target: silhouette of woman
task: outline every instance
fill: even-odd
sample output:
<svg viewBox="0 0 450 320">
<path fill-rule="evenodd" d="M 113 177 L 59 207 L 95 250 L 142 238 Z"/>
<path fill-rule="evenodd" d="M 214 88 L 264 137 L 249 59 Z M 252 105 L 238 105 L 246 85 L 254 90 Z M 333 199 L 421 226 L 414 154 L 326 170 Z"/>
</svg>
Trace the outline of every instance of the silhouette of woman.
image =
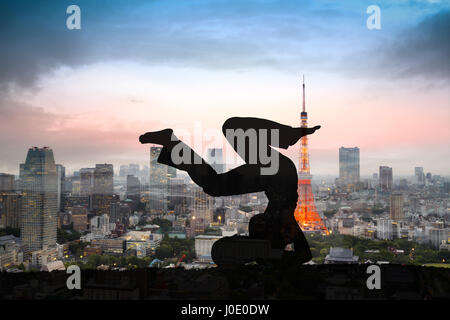
<svg viewBox="0 0 450 320">
<path fill-rule="evenodd" d="M 222 130 L 227 139 L 239 156 L 246 162 L 242 165 L 225 173 L 219 174 L 188 146 L 176 138 L 171 129 L 145 133 L 138 138 L 141 143 L 150 143 L 159 144 L 163 146 L 157 161 L 188 173 L 192 180 L 211 196 L 226 196 L 257 192 L 264 192 L 269 200 L 268 205 L 264 213 L 253 216 L 249 223 L 249 237 L 225 237 L 215 242 L 212 252 L 212 259 L 220 265 L 221 256 L 216 249 L 232 241 L 245 239 L 261 239 L 269 241 L 272 249 L 283 250 L 283 256 L 294 257 L 296 262 L 301 263 L 311 260 L 310 249 L 304 234 L 295 220 L 294 213 L 298 198 L 297 187 L 298 179 L 296 167 L 291 160 L 271 147 L 286 148 L 295 144 L 302 136 L 314 133 L 320 126 L 312 128 L 293 127 L 277 123 L 266 119 L 233 117 L 226 120 L 223 125 Z M 261 158 L 262 153 L 268 155 L 271 160 L 277 158 L 278 167 L 275 173 L 267 174 L 262 174 L 262 169 L 267 169 L 274 163 L 268 163 Z M 180 156 L 186 156 L 185 152 L 190 153 L 190 163 L 175 161 L 172 153 L 175 147 Z M 284 251 L 288 244 L 293 245 L 294 251 Z M 244 147 L 239 147 L 239 141 L 244 142 Z M 252 131 L 256 133 L 253 137 L 248 133 Z M 270 135 L 274 131 L 278 136 Z M 235 245 L 239 245 L 239 241 L 235 241 Z"/>
</svg>

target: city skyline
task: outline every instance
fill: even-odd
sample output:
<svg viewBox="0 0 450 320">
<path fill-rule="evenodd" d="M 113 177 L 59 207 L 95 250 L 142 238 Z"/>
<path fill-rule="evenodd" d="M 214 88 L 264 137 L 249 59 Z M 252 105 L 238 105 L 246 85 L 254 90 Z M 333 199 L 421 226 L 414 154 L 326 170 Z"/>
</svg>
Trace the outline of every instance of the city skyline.
<svg viewBox="0 0 450 320">
<path fill-rule="evenodd" d="M 102 165 L 107 165 L 112 166 L 112 169 L 114 177 L 121 177 L 121 170 L 130 165 L 133 166 L 139 166 L 133 169 L 138 170 L 137 173 L 127 174 L 137 177 L 144 170 L 149 170 L 148 161 L 145 163 L 135 163 L 131 162 L 129 163 L 123 162 L 118 164 L 114 164 L 107 160 L 103 160 L 100 164 L 95 164 L 95 166 Z M 442 175 L 431 171 L 426 168 L 412 166 L 409 173 L 399 174 L 396 171 L 393 175 L 394 180 L 401 178 L 413 178 L 417 179 L 417 169 L 419 168 L 423 170 L 423 174 L 428 173 L 441 176 L 445 178 L 449 178 L 450 174 Z M 64 169 L 64 176 L 70 177 L 76 174 L 80 175 L 87 170 L 94 170 L 94 168 L 90 168 L 93 163 L 85 164 L 81 167 L 73 167 L 72 170 L 67 170 L 67 167 L 63 164 L 60 163 L 55 166 L 62 166 Z M 340 178 L 339 162 L 339 152 L 342 148 L 347 149 L 354 149 L 342 147 L 337 150 L 338 156 L 337 163 L 338 171 L 335 173 L 320 174 L 312 175 L 312 179 L 319 177 L 331 177 Z M 360 178 L 369 179 L 373 178 L 373 174 L 378 174 L 381 167 L 388 167 L 392 169 L 392 167 L 380 165 L 372 172 L 365 174 L 361 174 Z M 224 162 L 219 166 L 215 164 L 213 159 L 211 164 L 222 172 L 223 168 L 228 168 L 235 167 L 236 163 Z M 20 161 L 18 164 L 19 170 L 10 172 L 0 172 L 1 175 L 11 175 L 16 178 L 20 177 Z M 53 150 L 50 146 L 44 146 L 40 147 L 36 146 L 30 146 L 27 150 L 35 148 L 49 148 Z M 208 154 L 212 149 L 209 149 L 204 153 Z M 221 148 L 212 148 L 215 150 L 221 150 Z M 355 148 L 359 150 L 358 146 L 353 148 Z M 150 147 L 153 148 L 161 148 L 159 147 Z"/>
<path fill-rule="evenodd" d="M 94 10 L 95 4 L 79 0 L 83 19 L 81 30 L 70 31 L 65 28 L 65 5 L 51 2 L 28 3 L 28 10 L 21 10 L 22 4 L 6 1 L 0 5 L 8 26 L 0 37 L 2 43 L 16 43 L 0 55 L 0 65 L 3 71 L 0 81 L 0 144 L 0 172 L 18 173 L 17 164 L 24 158 L 25 150 L 34 145 L 53 147 L 58 163 L 64 164 L 69 171 L 83 167 L 87 162 L 120 164 L 133 163 L 146 164 L 148 150 L 137 142 L 139 133 L 169 127 L 192 134 L 195 139 L 209 130 L 216 130 L 228 116 L 255 116 L 297 126 L 301 103 L 301 73 L 306 75 L 310 125 L 322 125 L 321 129 L 310 141 L 311 174 L 338 174 L 338 147 L 360 147 L 361 176 L 377 172 L 380 165 L 390 166 L 398 175 L 408 175 L 418 165 L 435 174 L 450 175 L 446 159 L 450 159 L 449 97 L 448 46 L 446 36 L 450 21 L 449 4 L 441 1 L 381 2 L 382 26 L 381 30 L 368 30 L 366 24 L 368 0 L 350 4 L 325 1 L 302 3 L 295 1 L 251 1 L 244 3 L 236 1 L 211 2 L 183 1 L 117 3 L 101 10 Z M 224 156 L 232 153 L 222 136 L 213 138 L 218 144 L 210 147 L 224 147 Z M 297 146 L 286 151 L 296 164 Z M 199 134 L 193 126 L 199 121 L 203 129 Z"/>
</svg>

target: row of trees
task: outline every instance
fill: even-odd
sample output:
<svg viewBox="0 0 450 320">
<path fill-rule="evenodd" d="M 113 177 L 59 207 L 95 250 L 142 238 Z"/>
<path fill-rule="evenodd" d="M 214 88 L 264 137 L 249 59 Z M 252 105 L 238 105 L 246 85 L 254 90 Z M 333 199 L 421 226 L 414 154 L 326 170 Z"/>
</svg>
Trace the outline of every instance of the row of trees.
<svg viewBox="0 0 450 320">
<path fill-rule="evenodd" d="M 186 256 L 186 260 L 192 260 L 195 256 L 195 244 L 193 239 L 186 239 L 170 238 L 166 235 L 165 235 L 159 246 L 156 250 L 155 257 L 162 260 L 169 258 L 180 258 L 184 253 Z"/>
<path fill-rule="evenodd" d="M 442 251 L 436 250 L 429 246 L 424 244 L 419 244 L 406 239 L 386 240 L 375 240 L 365 239 L 347 235 L 342 235 L 334 234 L 327 236 L 323 236 L 315 234 L 308 234 L 307 237 L 313 257 L 313 261 L 322 263 L 329 252 L 330 247 L 335 247 L 352 248 L 354 255 L 359 256 L 360 261 L 369 260 L 374 261 L 387 261 L 391 263 L 408 264 L 417 264 L 447 262 L 450 258 L 450 253 L 447 251 Z M 365 250 L 379 250 L 379 253 L 366 253 Z M 403 250 L 404 254 L 397 254 L 394 250 Z"/>
<path fill-rule="evenodd" d="M 99 266 L 103 265 L 108 266 L 111 268 L 123 268 L 130 269 L 143 268 L 147 267 L 152 259 L 149 257 L 139 258 L 135 256 L 122 256 L 100 255 L 90 255 L 85 262 L 75 261 L 66 263 L 66 267 L 70 265 L 74 264 L 78 265 L 81 269 L 95 269 Z"/>
<path fill-rule="evenodd" d="M 71 241 L 77 240 L 80 239 L 81 235 L 80 233 L 72 229 L 69 230 L 57 228 L 57 242 L 61 244 Z"/>
</svg>

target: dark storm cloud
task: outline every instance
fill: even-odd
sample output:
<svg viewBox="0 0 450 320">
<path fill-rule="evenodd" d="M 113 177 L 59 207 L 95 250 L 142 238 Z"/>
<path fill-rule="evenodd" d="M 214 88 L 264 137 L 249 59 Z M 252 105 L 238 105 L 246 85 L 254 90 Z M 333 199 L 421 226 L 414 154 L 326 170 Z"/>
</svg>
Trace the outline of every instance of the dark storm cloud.
<svg viewBox="0 0 450 320">
<path fill-rule="evenodd" d="M 287 0 L 283 2 L 283 6 L 271 1 L 214 1 L 210 3 L 205 1 L 112 1 L 98 0 L 92 1 L 80 0 L 75 2 L 81 7 L 81 30 L 67 30 L 66 25 L 66 9 L 73 1 L 15 1 L 7 0 L 0 3 L 0 42 L 2 46 L 0 53 L 0 86 L 11 83 L 26 86 L 34 85 L 39 76 L 63 65 L 74 67 L 112 60 L 133 60 L 149 64 L 165 64 L 212 69 L 244 69 L 262 66 L 266 67 L 290 65 L 301 56 L 303 63 L 309 59 L 312 63 L 316 60 L 294 47 L 301 42 L 317 36 L 303 21 L 307 18 L 308 6 L 302 2 Z"/>
<path fill-rule="evenodd" d="M 344 68 L 344 71 L 353 76 L 368 77 L 379 77 L 397 79 L 413 78 L 418 76 L 434 80 L 450 80 L 450 11 L 446 10 L 437 13 L 426 18 L 415 26 L 409 29 L 404 31 L 392 39 L 387 39 L 380 44 L 363 51 L 348 55 L 342 59 L 339 69 Z M 370 32 L 383 32 L 381 31 L 371 30 Z"/>
<path fill-rule="evenodd" d="M 244 70 L 257 67 L 274 68 L 291 71 L 312 68 L 317 71 L 330 71 L 343 68 L 360 76 L 371 76 L 371 72 L 381 71 L 395 77 L 402 77 L 426 74 L 432 77 L 449 77 L 449 12 L 445 11 L 429 18 L 394 40 L 388 40 L 376 50 L 348 56 L 340 63 L 343 55 L 361 33 L 351 35 L 354 30 L 364 30 L 363 22 L 364 5 L 337 4 L 333 2 L 303 2 L 287 0 L 281 2 L 252 0 L 246 1 L 168 1 L 76 0 L 82 11 L 82 29 L 70 31 L 66 27 L 66 8 L 74 2 L 65 0 L 57 1 L 6 0 L 0 2 L 0 89 L 12 83 L 25 87 L 34 86 L 39 77 L 61 66 L 74 67 L 112 60 L 132 60 L 148 64 L 215 69 L 237 69 Z"/>
<path fill-rule="evenodd" d="M 0 85 L 7 83 L 16 83 L 22 85 L 28 85 L 33 84 L 39 74 L 62 64 L 74 64 L 82 62 L 82 51 L 79 45 L 81 38 L 80 33 L 68 37 L 67 30 L 64 29 L 65 13 L 64 1 L 59 2 L 17 1 L 1 1 L 0 6 L 0 41 L 2 48 L 0 52 Z M 59 19 L 61 28 L 54 28 Z"/>
<path fill-rule="evenodd" d="M 384 60 L 384 68 L 393 70 L 394 75 L 401 77 L 407 77 L 419 75 L 423 75 L 432 78 L 450 78 L 450 11 L 444 11 L 427 18 L 417 26 L 399 36 L 396 43 L 386 50 Z"/>
</svg>

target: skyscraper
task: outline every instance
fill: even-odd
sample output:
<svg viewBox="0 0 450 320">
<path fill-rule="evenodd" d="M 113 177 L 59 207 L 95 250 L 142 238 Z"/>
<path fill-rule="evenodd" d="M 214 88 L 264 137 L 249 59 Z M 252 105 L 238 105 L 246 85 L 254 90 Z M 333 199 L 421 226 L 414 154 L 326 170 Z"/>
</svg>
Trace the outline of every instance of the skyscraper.
<svg viewBox="0 0 450 320">
<path fill-rule="evenodd" d="M 132 199 L 136 199 L 137 201 L 140 197 L 140 183 L 139 179 L 135 176 L 131 175 L 127 175 L 127 190 L 126 192 L 127 198 Z"/>
<path fill-rule="evenodd" d="M 348 191 L 354 191 L 356 190 L 360 180 L 360 150 L 358 147 L 350 148 L 341 147 L 339 150 L 339 177 L 340 185 Z"/>
<path fill-rule="evenodd" d="M 207 151 L 207 161 L 215 171 L 219 174 L 224 173 L 225 169 L 225 167 L 223 159 L 223 153 L 221 148 L 209 148 Z"/>
<path fill-rule="evenodd" d="M 14 175 L 2 173 L 0 173 L 0 192 L 3 191 L 12 191 L 15 189 L 14 180 Z"/>
<path fill-rule="evenodd" d="M 94 168 L 82 168 L 80 171 L 80 195 L 87 196 L 92 196 L 94 189 Z"/>
<path fill-rule="evenodd" d="M 21 222 L 21 236 L 23 244 L 27 245 L 30 251 L 42 250 L 45 247 L 55 246 L 56 242 L 57 214 L 57 187 L 58 189 L 57 175 L 53 152 L 50 148 L 46 147 L 42 148 L 32 147 L 28 151 L 25 163 L 21 165 L 21 183 L 23 195 L 22 199 Z"/>
<path fill-rule="evenodd" d="M 202 188 L 198 186 L 192 186 L 192 198 L 191 217 L 194 219 L 202 219 L 208 224 L 212 222 L 214 205 L 214 198 L 204 192 Z"/>
<path fill-rule="evenodd" d="M 425 176 L 423 167 L 415 167 L 415 182 L 419 185 L 424 185 L 425 183 Z"/>
<path fill-rule="evenodd" d="M 129 173 L 128 174 L 129 170 L 129 167 L 126 165 L 120 165 L 119 170 L 119 176 L 122 177 L 126 177 Z"/>
<path fill-rule="evenodd" d="M 393 193 L 390 197 L 390 219 L 396 221 L 404 219 L 404 212 L 403 208 L 404 202 L 404 197 L 402 193 Z"/>
<path fill-rule="evenodd" d="M 63 195 L 65 191 L 65 167 L 60 164 L 56 164 L 57 176 L 58 183 L 57 190 L 57 207 L 58 211 L 63 211 L 62 200 Z"/>
<path fill-rule="evenodd" d="M 113 177 L 114 173 L 112 164 L 96 164 L 94 171 L 94 194 L 113 194 L 114 188 L 113 181 Z"/>
<path fill-rule="evenodd" d="M 392 190 L 393 178 L 393 172 L 391 167 L 384 166 L 380 166 L 379 169 L 379 182 L 381 190 L 385 192 L 389 192 Z"/>
<path fill-rule="evenodd" d="M 150 155 L 149 178 L 149 209 L 152 214 L 163 214 L 167 212 L 167 206 L 168 198 L 167 200 L 168 190 L 168 178 L 173 174 L 173 170 L 169 174 L 168 166 L 158 163 L 157 160 L 162 149 L 162 147 L 156 147 L 152 146 L 154 147 L 150 147 Z"/>
<path fill-rule="evenodd" d="M 22 195 L 16 192 L 11 191 L 9 192 L 0 192 L 0 215 L 3 221 L 5 227 L 20 228 L 20 218 Z"/>
<path fill-rule="evenodd" d="M 110 208 L 113 197 L 114 188 L 113 179 L 114 173 L 112 164 L 96 164 L 94 171 L 94 183 L 93 198 L 92 202 L 93 204 L 93 208 L 97 214 L 110 214 Z"/>
</svg>

